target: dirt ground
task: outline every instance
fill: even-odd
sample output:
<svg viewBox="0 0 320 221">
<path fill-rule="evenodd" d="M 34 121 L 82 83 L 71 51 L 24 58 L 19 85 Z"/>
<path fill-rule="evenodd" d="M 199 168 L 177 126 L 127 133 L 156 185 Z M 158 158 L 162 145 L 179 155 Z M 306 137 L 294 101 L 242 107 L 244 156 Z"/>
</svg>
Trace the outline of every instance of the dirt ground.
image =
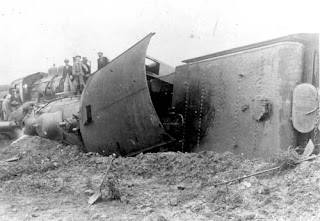
<svg viewBox="0 0 320 221">
<path fill-rule="evenodd" d="M 127 220 L 148 220 L 152 221 L 179 220 L 308 220 L 320 220 L 320 160 L 316 159 L 304 162 L 293 168 L 282 171 L 269 172 L 228 185 L 215 186 L 215 184 L 276 166 L 275 163 L 258 160 L 248 160 L 230 153 L 219 154 L 212 152 L 190 153 L 177 153 L 169 152 L 141 154 L 135 157 L 123 158 L 116 158 L 112 166 L 108 178 L 103 187 L 103 198 L 93 205 L 88 205 L 87 200 L 96 191 L 111 158 L 83 152 L 76 146 L 69 146 L 38 137 L 27 137 L 15 144 L 11 144 L 12 140 L 8 140 L 2 137 L 0 143 L 0 220 Z M 120 192 L 121 200 L 112 200 L 108 186 L 113 184 Z M 20 158 L 15 161 L 7 162 L 6 160 L 15 157 Z"/>
</svg>

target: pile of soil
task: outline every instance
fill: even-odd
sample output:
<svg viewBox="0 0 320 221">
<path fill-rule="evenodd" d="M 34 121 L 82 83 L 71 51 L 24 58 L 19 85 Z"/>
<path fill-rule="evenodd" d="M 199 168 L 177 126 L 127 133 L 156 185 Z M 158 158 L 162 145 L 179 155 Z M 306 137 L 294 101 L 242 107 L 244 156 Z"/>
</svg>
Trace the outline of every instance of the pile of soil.
<svg viewBox="0 0 320 221">
<path fill-rule="evenodd" d="M 91 206 L 86 203 L 89 197 L 96 191 L 111 158 L 100 156 L 94 153 L 85 153 L 75 146 L 67 146 L 57 142 L 37 137 L 28 137 L 10 146 L 10 141 L 2 139 L 0 143 L 0 193 L 2 197 L 0 201 L 0 214 L 3 220 L 161 220 L 250 220 L 263 219 L 316 220 L 320 218 L 318 204 L 320 197 L 320 160 L 307 161 L 290 170 L 269 172 L 255 177 L 244 179 L 239 182 L 216 186 L 218 182 L 226 181 L 276 166 L 276 164 L 257 159 L 251 160 L 229 153 L 220 154 L 213 152 L 190 153 L 170 152 L 140 154 L 135 157 L 121 158 L 115 159 L 102 190 L 103 199 Z M 121 200 L 111 200 L 108 189 L 111 182 L 120 192 Z M 17 160 L 7 162 L 9 158 Z"/>
</svg>

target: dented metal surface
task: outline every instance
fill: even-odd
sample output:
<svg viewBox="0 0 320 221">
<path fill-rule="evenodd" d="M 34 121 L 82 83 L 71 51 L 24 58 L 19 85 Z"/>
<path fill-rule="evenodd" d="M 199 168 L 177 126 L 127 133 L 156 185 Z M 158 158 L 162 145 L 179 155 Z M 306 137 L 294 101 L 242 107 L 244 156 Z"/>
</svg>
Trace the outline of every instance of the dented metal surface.
<svg viewBox="0 0 320 221">
<path fill-rule="evenodd" d="M 313 59 L 314 54 L 318 53 L 318 37 L 312 35 L 308 36 L 302 35 L 300 39 L 305 37 L 305 41 L 296 41 L 287 36 L 286 41 L 273 41 L 250 48 L 222 53 L 217 53 L 217 58 L 213 55 L 203 56 L 203 60 L 199 59 L 190 60 L 190 63 L 177 67 L 175 75 L 173 105 L 179 113 L 183 115 L 186 121 L 183 131 L 183 144 L 185 150 L 194 151 L 211 150 L 221 152 L 230 151 L 237 154 L 242 154 L 247 157 L 270 157 L 291 145 L 295 146 L 301 137 L 297 136 L 292 124 L 292 95 L 294 87 L 313 76 L 314 82 L 320 77 L 310 70 L 310 66 L 314 66 L 318 61 Z"/>
</svg>

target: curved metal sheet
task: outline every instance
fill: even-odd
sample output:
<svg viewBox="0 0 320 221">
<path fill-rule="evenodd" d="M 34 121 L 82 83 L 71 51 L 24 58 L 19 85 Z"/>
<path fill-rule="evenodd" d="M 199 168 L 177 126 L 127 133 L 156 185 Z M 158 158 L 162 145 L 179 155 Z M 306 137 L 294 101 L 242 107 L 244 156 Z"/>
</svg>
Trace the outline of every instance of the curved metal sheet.
<svg viewBox="0 0 320 221">
<path fill-rule="evenodd" d="M 319 103 L 318 99 L 317 90 L 313 85 L 306 83 L 304 83 L 297 86 L 296 87 L 293 92 L 292 120 L 293 124 L 293 125 L 296 130 L 302 133 L 307 133 L 313 130 L 315 126 L 316 118 L 318 113 Z"/>
<path fill-rule="evenodd" d="M 114 153 L 124 156 L 133 153 L 139 152 L 172 140 L 170 136 L 166 134 L 153 106 L 148 89 L 145 68 L 145 63 L 146 51 L 150 40 L 153 34 L 151 33 L 135 45 L 109 63 L 109 64 L 92 75 L 86 85 L 81 98 L 80 109 L 80 129 L 83 140 L 88 151 L 97 152 L 106 155 Z"/>
</svg>

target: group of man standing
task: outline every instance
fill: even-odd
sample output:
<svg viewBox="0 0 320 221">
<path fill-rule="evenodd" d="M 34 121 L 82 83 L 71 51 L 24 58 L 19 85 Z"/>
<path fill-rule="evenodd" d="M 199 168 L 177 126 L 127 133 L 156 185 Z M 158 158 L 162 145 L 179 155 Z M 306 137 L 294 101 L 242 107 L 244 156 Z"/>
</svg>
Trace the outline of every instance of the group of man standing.
<svg viewBox="0 0 320 221">
<path fill-rule="evenodd" d="M 83 57 L 81 61 L 81 55 L 78 55 L 73 58 L 73 66 L 69 65 L 69 60 L 67 59 L 64 60 L 65 65 L 63 71 L 64 88 L 64 92 L 67 93 L 70 91 L 75 91 L 75 95 L 80 95 L 82 92 L 87 81 L 91 74 L 91 65 L 86 57 Z M 98 57 L 99 57 L 97 61 L 98 71 L 109 63 L 108 57 L 104 57 L 102 52 L 98 52 Z"/>
<path fill-rule="evenodd" d="M 81 55 L 78 55 L 73 58 L 73 65 L 71 66 L 68 59 L 65 59 L 64 62 L 65 64 L 62 71 L 62 77 L 64 85 L 64 93 L 74 92 L 77 96 L 81 94 L 91 74 L 91 65 L 87 58 L 83 57 L 81 61 Z M 0 103 L 0 120 L 8 121 L 12 112 L 22 105 L 22 103 L 18 89 L 12 88 L 9 90 L 9 94 L 5 95 Z M 99 71 L 101 69 L 109 63 L 109 59 L 106 57 L 104 57 L 102 52 L 98 52 L 98 56 L 97 65 Z M 58 75 L 58 71 L 54 64 L 48 73 L 52 75 Z"/>
</svg>

